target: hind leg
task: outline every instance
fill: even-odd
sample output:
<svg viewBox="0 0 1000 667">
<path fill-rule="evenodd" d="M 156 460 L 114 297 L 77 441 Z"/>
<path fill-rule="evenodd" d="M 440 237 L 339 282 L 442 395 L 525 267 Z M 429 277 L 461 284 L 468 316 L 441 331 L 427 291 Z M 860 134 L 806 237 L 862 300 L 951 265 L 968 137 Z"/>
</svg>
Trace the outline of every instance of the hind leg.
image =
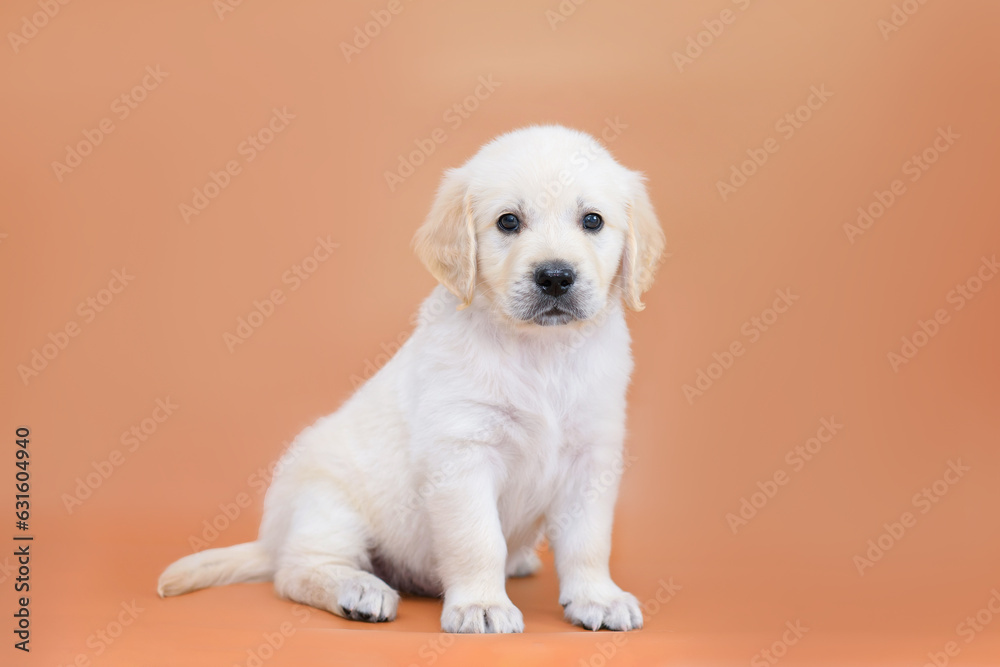
<svg viewBox="0 0 1000 667">
<path fill-rule="evenodd" d="M 506 577 L 517 578 L 531 576 L 541 568 L 541 561 L 537 554 L 537 550 L 542 540 L 542 533 L 539 521 L 538 523 L 523 533 L 516 536 L 508 542 L 508 554 L 505 569 Z"/>
<path fill-rule="evenodd" d="M 376 622 L 393 620 L 396 616 L 399 599 L 398 593 L 372 573 L 368 552 L 370 533 L 363 519 L 330 484 L 314 484 L 299 490 L 285 541 L 280 550 L 274 580 L 276 592 L 283 597 L 351 619 Z"/>
<path fill-rule="evenodd" d="M 398 593 L 373 574 L 349 565 L 314 562 L 315 563 L 284 567 L 278 570 L 275 579 L 275 587 L 280 595 L 294 601 L 331 612 L 348 619 L 372 622 L 381 622 L 395 620 L 399 599 Z"/>
</svg>

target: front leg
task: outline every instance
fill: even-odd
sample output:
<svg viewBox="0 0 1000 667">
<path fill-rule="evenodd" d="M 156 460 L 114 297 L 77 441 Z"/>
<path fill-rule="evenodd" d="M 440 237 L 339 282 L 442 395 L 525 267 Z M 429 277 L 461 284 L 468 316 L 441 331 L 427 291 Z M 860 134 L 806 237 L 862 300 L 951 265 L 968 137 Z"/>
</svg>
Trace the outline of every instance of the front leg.
<svg viewBox="0 0 1000 667">
<path fill-rule="evenodd" d="M 641 628 L 643 620 L 639 604 L 633 595 L 622 590 L 612 581 L 609 570 L 613 513 L 620 477 L 623 470 L 621 439 L 611 439 L 614 444 L 586 448 L 573 463 L 547 517 L 549 539 L 553 547 L 560 584 L 560 599 L 566 619 L 575 624 L 593 630 L 604 629 L 624 631 Z"/>
<path fill-rule="evenodd" d="M 427 498 L 427 508 L 430 518 L 435 555 L 444 590 L 444 606 L 441 622 L 443 632 L 476 633 L 510 633 L 523 631 L 523 615 L 511 602 L 505 590 L 505 568 L 507 548 L 498 513 L 496 479 L 497 462 L 491 460 L 491 449 L 482 445 L 472 445 L 447 465 L 448 474 L 437 479 Z"/>
</svg>

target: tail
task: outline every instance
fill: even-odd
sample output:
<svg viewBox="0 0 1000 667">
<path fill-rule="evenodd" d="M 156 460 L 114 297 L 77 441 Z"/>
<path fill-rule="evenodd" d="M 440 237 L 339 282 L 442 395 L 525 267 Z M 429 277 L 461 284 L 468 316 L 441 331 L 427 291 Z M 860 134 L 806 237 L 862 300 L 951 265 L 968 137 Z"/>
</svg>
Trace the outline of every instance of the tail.
<svg viewBox="0 0 1000 667">
<path fill-rule="evenodd" d="M 234 583 L 268 581 L 272 579 L 274 572 L 271 560 L 259 542 L 250 542 L 228 547 L 210 549 L 186 556 L 168 566 L 159 578 L 157 592 L 162 597 L 179 595 L 207 587 L 226 585 Z"/>
</svg>

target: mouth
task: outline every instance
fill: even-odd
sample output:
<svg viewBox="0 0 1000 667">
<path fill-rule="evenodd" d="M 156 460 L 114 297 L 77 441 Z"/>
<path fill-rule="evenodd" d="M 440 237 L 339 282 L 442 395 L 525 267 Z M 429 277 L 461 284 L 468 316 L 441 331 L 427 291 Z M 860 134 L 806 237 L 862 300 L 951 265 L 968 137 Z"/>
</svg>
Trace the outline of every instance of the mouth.
<svg viewBox="0 0 1000 667">
<path fill-rule="evenodd" d="M 534 323 L 543 326 L 553 326 L 566 324 L 578 318 L 575 314 L 558 306 L 553 306 L 534 315 L 530 320 Z"/>
<path fill-rule="evenodd" d="M 542 293 L 535 281 L 531 278 L 520 283 L 512 289 L 504 304 L 504 310 L 512 320 L 544 327 L 564 325 L 589 319 L 592 315 L 590 306 L 593 299 L 589 287 L 578 280 L 571 292 L 554 296 Z"/>
</svg>

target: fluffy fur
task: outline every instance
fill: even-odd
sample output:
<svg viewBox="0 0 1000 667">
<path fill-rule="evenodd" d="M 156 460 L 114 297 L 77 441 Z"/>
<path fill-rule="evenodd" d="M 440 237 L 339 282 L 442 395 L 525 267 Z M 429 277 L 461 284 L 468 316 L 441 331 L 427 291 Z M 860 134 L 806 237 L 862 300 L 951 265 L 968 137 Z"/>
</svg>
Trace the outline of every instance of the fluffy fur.
<svg viewBox="0 0 1000 667">
<path fill-rule="evenodd" d="M 170 565 L 160 577 L 158 591 L 163 597 L 234 582 L 272 580 L 280 596 L 349 618 L 370 621 L 393 620 L 401 591 L 445 597 L 440 626 L 447 632 L 520 632 L 523 617 L 505 593 L 505 577 L 530 575 L 540 566 L 534 547 L 544 535 L 553 548 L 566 619 L 583 627 L 630 631 L 643 625 L 638 602 L 611 580 L 608 564 L 625 429 L 626 391 L 633 365 L 624 308 L 640 310 L 665 242 L 640 175 L 621 166 L 589 135 L 557 126 L 523 128 L 492 140 L 464 165 L 446 172 L 431 211 L 415 238 L 415 252 L 440 284 L 423 304 L 419 324 L 401 350 L 341 408 L 303 431 L 284 455 L 267 494 L 258 541 L 189 555 Z M 548 296 L 535 281 L 536 270 L 556 260 L 572 267 L 576 279 L 564 295 Z M 497 220 L 510 212 L 522 223 L 514 233 L 498 229 Z M 587 213 L 599 213 L 604 227 L 586 231 L 580 222 Z"/>
</svg>

